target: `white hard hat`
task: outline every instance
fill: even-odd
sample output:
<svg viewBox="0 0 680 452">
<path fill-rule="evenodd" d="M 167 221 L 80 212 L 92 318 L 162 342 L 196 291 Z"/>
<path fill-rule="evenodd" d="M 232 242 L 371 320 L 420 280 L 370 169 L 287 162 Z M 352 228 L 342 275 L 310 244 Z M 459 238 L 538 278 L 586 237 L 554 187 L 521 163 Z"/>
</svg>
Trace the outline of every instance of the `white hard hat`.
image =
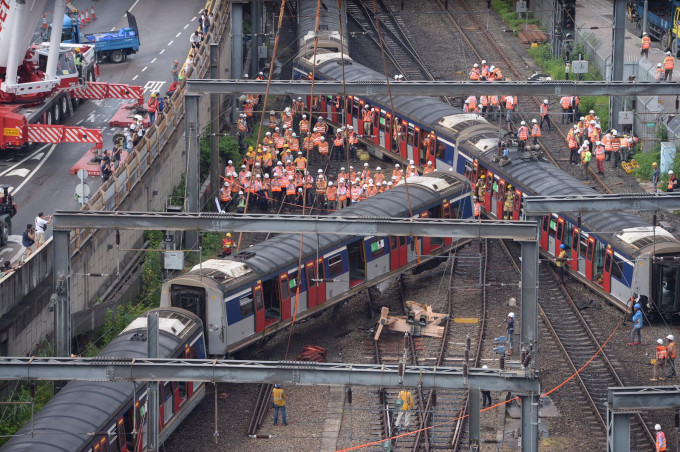
<svg viewBox="0 0 680 452">
<path fill-rule="evenodd" d="M 665 53 L 669 56 L 672 54 L 670 53 L 672 52 L 668 51 Z"/>
<path fill-rule="evenodd" d="M 233 163 L 232 160 L 228 160 L 228 164 L 232 164 Z"/>
<path fill-rule="evenodd" d="M 478 68 L 478 64 L 476 63 L 472 66 L 476 68 L 477 66 Z"/>
<path fill-rule="evenodd" d="M 594 110 L 590 110 L 589 112 L 590 114 L 594 114 L 595 113 Z"/>
<path fill-rule="evenodd" d="M 656 424 L 654 428 L 655 428 L 656 431 L 661 431 L 661 427 L 660 424 Z"/>
<path fill-rule="evenodd" d="M 349 130 L 353 130 L 353 126 L 351 125 L 349 125 L 348 128 Z"/>
<path fill-rule="evenodd" d="M 265 179 L 270 177 L 269 174 L 265 173 L 264 176 Z"/>
<path fill-rule="evenodd" d="M 246 177 L 249 177 L 253 174 L 251 172 L 247 172 L 246 175 Z"/>
<path fill-rule="evenodd" d="M 486 64 L 487 63 L 486 60 L 482 60 L 482 64 Z"/>
<path fill-rule="evenodd" d="M 242 195 L 244 194 L 243 191 L 238 191 L 240 192 L 237 194 Z"/>
<path fill-rule="evenodd" d="M 345 171 L 345 167 L 341 167 L 340 170 L 341 171 Z"/>
<path fill-rule="evenodd" d="M 527 124 L 526 123 L 525 121 L 521 121 L 521 125 L 523 126 Z"/>
<path fill-rule="evenodd" d="M 363 163 L 365 164 L 362 166 L 367 167 L 369 166 L 368 163 Z"/>
<path fill-rule="evenodd" d="M 581 120 L 585 120 L 585 118 L 586 117 L 582 116 L 578 119 Z"/>
<path fill-rule="evenodd" d="M 431 166 L 432 164 L 431 160 L 430 162 L 429 160 L 427 163 L 428 166 Z"/>
<path fill-rule="evenodd" d="M 302 98 L 300 97 L 298 97 L 298 100 L 302 100 Z"/>
<path fill-rule="evenodd" d="M 298 192 L 301 193 L 303 192 L 303 189 L 302 188 L 298 188 Z"/>
<path fill-rule="evenodd" d="M 548 99 L 544 99 L 543 103 L 546 104 L 550 103 L 549 102 Z"/>
<path fill-rule="evenodd" d="M 657 338 L 657 343 L 661 345 L 663 344 L 663 340 L 659 338 L 658 340 Z"/>
<path fill-rule="evenodd" d="M 483 365 L 482 368 L 483 369 L 488 369 L 488 366 L 487 365 Z"/>
<path fill-rule="evenodd" d="M 333 184 L 332 180 L 331 182 L 330 180 L 328 183 L 328 186 L 332 186 Z"/>
<path fill-rule="evenodd" d="M 409 166 L 413 169 L 415 169 L 415 165 L 413 165 Z"/>
<path fill-rule="evenodd" d="M 409 163 L 410 165 L 414 165 L 414 160 L 410 160 Z"/>
<path fill-rule="evenodd" d="M 307 116 L 308 115 L 304 114 L 302 116 L 303 119 L 307 118 Z"/>
<path fill-rule="evenodd" d="M 514 312 L 510 312 L 508 315 L 508 317 L 514 318 L 515 316 Z"/>
<path fill-rule="evenodd" d="M 662 67 L 662 65 L 663 64 L 659 63 L 658 62 L 657 67 Z"/>
<path fill-rule="evenodd" d="M 596 145 L 601 145 L 601 141 L 596 141 Z"/>
<path fill-rule="evenodd" d="M 466 104 L 469 104 L 470 102 L 469 98 L 468 100 L 467 98 L 465 101 Z"/>
<path fill-rule="evenodd" d="M 323 173 L 323 170 L 322 169 L 318 169 L 318 173 Z"/>
<path fill-rule="evenodd" d="M 381 171 L 381 167 L 379 165 L 377 168 L 376 166 L 376 171 Z"/>
<path fill-rule="evenodd" d="M 244 78 L 248 78 L 250 76 L 247 74 L 248 73 L 244 74 Z"/>
<path fill-rule="evenodd" d="M 387 184 L 388 186 L 392 186 L 394 184 L 392 182 L 388 182 Z"/>
<path fill-rule="evenodd" d="M 537 123 L 537 120 L 536 119 L 532 119 L 532 123 Z"/>
<path fill-rule="evenodd" d="M 265 135 L 267 136 L 271 136 L 271 132 L 268 131 L 268 133 L 267 131 Z"/>
<path fill-rule="evenodd" d="M 294 132 L 290 135 L 294 138 L 298 137 L 297 136 L 295 132 Z"/>
<path fill-rule="evenodd" d="M 325 137 L 323 136 L 321 136 L 320 139 L 321 141 L 325 141 Z"/>
<path fill-rule="evenodd" d="M 261 176 L 262 175 L 258 174 L 257 173 L 256 178 L 260 179 L 258 178 L 261 178 Z"/>
<path fill-rule="evenodd" d="M 647 34 L 647 32 L 643 32 L 643 36 L 646 36 Z"/>
<path fill-rule="evenodd" d="M 670 174 L 674 174 L 673 170 L 669 170 L 668 172 L 669 176 Z"/>
<path fill-rule="evenodd" d="M 397 164 L 395 164 L 395 168 L 400 168 L 400 166 L 397 162 Z"/>
<path fill-rule="evenodd" d="M 495 66 L 492 65 L 489 69 L 492 71 L 495 69 Z"/>
<path fill-rule="evenodd" d="M 281 128 L 277 127 L 276 126 L 275 131 L 280 131 L 280 129 Z"/>
<path fill-rule="evenodd" d="M 591 120 L 590 123 L 591 124 L 596 124 L 596 121 L 595 120 Z"/>
<path fill-rule="evenodd" d="M 673 341 L 674 341 L 674 335 L 670 334 L 666 336 L 667 339 Z"/>
<path fill-rule="evenodd" d="M 238 174 L 235 172 L 233 172 L 232 175 L 234 177 L 238 177 Z"/>
</svg>

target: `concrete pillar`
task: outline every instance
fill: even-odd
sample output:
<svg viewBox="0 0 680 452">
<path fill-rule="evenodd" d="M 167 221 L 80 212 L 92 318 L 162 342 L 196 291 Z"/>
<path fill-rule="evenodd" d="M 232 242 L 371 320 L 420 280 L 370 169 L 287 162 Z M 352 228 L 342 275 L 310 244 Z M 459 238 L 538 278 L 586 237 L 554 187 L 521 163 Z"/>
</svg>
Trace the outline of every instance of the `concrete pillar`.
<svg viewBox="0 0 680 452">
<path fill-rule="evenodd" d="M 71 316 L 70 293 L 70 231 L 54 230 L 53 239 L 54 243 L 53 248 L 54 253 L 53 270 L 55 289 L 57 296 L 55 335 L 55 345 L 56 356 L 67 357 L 71 356 Z"/>
<path fill-rule="evenodd" d="M 194 94 L 185 94 L 185 143 L 187 168 L 186 183 L 186 190 L 185 211 L 194 213 L 199 211 L 199 194 L 200 188 L 199 165 L 200 139 L 199 107 L 200 95 Z M 185 231 L 186 248 L 195 250 L 198 246 L 198 231 Z"/>
<path fill-rule="evenodd" d="M 242 72 L 243 60 L 243 5 L 239 3 L 231 2 L 232 14 L 231 13 L 232 22 L 232 53 L 231 57 L 232 77 L 234 79 L 241 79 L 243 74 Z M 238 119 L 238 94 L 232 94 L 232 108 L 231 117 L 232 123 L 237 123 Z"/>
<path fill-rule="evenodd" d="M 152 381 L 147 383 L 148 395 L 148 425 L 147 450 L 151 452 L 157 451 L 159 446 L 159 381 Z M 159 312 L 147 313 L 147 354 L 148 358 L 158 358 L 159 320 Z"/>
<path fill-rule="evenodd" d="M 625 31 L 627 10 L 627 3 L 622 0 L 614 1 L 614 17 L 612 56 L 612 81 L 623 81 Z M 613 95 L 610 99 L 610 128 L 619 128 L 618 117 L 618 113 L 622 108 L 622 97 Z"/>
<path fill-rule="evenodd" d="M 217 196 L 221 185 L 220 171 L 219 150 L 220 118 L 220 95 L 215 93 L 210 95 L 210 122 L 211 126 L 210 147 L 210 155 L 211 159 L 210 172 L 210 190 L 213 196 Z M 219 79 L 219 44 L 215 43 L 210 43 L 210 79 Z M 209 205 L 214 206 L 211 201 Z"/>
<path fill-rule="evenodd" d="M 539 419 L 538 412 L 538 398 L 537 394 L 526 395 L 520 396 L 521 404 L 521 429 L 522 441 L 521 448 L 522 452 L 538 452 L 538 423 Z"/>
<path fill-rule="evenodd" d="M 469 420 L 468 424 L 469 430 L 469 451 L 479 451 L 480 435 L 480 388 L 469 388 Z"/>
</svg>

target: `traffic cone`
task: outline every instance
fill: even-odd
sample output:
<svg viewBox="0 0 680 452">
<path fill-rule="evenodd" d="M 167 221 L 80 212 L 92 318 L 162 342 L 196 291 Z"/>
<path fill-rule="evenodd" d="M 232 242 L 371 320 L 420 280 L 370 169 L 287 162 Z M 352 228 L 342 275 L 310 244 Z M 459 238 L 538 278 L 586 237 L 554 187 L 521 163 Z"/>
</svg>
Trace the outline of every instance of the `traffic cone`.
<svg viewBox="0 0 680 452">
<path fill-rule="evenodd" d="M 96 17 L 94 5 L 91 5 L 92 12 L 91 13 L 91 20 L 96 20 Z"/>
<path fill-rule="evenodd" d="M 85 20 L 85 14 L 82 10 L 79 16 L 80 25 L 83 26 L 85 26 L 86 25 Z"/>
<path fill-rule="evenodd" d="M 46 14 L 43 14 L 42 19 L 42 28 L 43 30 L 47 30 L 48 26 L 46 19 Z"/>
<path fill-rule="evenodd" d="M 85 14 L 85 23 L 88 24 L 90 23 L 90 20 L 89 9 L 86 9 Z"/>
</svg>

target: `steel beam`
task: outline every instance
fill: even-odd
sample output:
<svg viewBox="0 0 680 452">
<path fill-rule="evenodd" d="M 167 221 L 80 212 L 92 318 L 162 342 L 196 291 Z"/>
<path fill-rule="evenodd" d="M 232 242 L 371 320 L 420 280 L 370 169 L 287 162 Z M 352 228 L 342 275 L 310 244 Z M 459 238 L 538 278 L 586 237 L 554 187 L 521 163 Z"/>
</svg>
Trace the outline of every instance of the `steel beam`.
<svg viewBox="0 0 680 452">
<path fill-rule="evenodd" d="M 470 220 L 375 218 L 322 216 L 316 217 L 291 215 L 197 213 L 103 212 L 73 211 L 57 211 L 54 215 L 54 228 L 62 230 L 75 228 L 141 230 L 182 230 L 186 231 L 243 232 L 310 233 L 363 236 L 423 236 L 465 238 L 507 238 L 523 241 L 537 241 L 539 228 L 534 221 L 480 221 Z"/>
<path fill-rule="evenodd" d="M 680 193 L 647 194 L 633 193 L 629 194 L 606 194 L 563 196 L 529 196 L 524 198 L 523 207 L 526 216 L 535 216 L 544 215 L 555 212 L 590 212 L 613 211 L 649 211 L 680 210 Z"/>
<path fill-rule="evenodd" d="M 190 213 L 199 212 L 199 194 L 200 188 L 199 165 L 199 160 L 200 138 L 201 132 L 199 120 L 199 107 L 200 95 L 187 95 L 185 97 L 185 141 L 187 173 L 186 178 L 186 197 L 184 205 L 185 211 Z M 193 230 L 186 230 L 185 237 L 186 248 L 191 249 L 197 248 L 198 242 L 198 234 Z M 169 227 L 163 229 L 173 229 Z"/>
<path fill-rule="evenodd" d="M 133 359 L 101 357 L 89 358 L 9 357 L 0 359 L 0 380 L 52 380 L 56 379 L 90 381 L 194 381 L 228 383 L 247 383 L 260 382 L 299 385 L 343 385 L 381 387 L 394 387 L 402 385 L 400 365 L 385 365 L 288 361 L 193 360 L 139 358 Z M 403 368 L 403 386 L 437 389 L 480 389 L 526 394 L 531 393 L 540 394 L 539 375 L 517 370 L 470 369 L 466 380 L 460 367 L 407 366 Z"/>
<path fill-rule="evenodd" d="M 614 8 L 613 20 L 614 26 L 612 30 L 613 45 L 612 46 L 612 60 L 611 81 L 623 81 L 623 69 L 625 56 L 624 50 L 626 26 L 627 2 L 620 0 L 614 2 L 613 8 Z M 624 95 L 613 95 L 610 99 L 610 127 L 619 129 L 618 113 L 622 110 L 622 100 Z"/>
<path fill-rule="evenodd" d="M 652 410 L 663 409 L 680 408 L 680 387 L 676 386 L 644 386 L 642 387 L 612 387 L 608 389 L 608 405 L 611 410 L 618 412 L 633 412 L 647 409 Z"/>
<path fill-rule="evenodd" d="M 626 413 L 616 413 L 608 409 L 607 412 L 607 452 L 630 451 L 630 414 Z"/>
<path fill-rule="evenodd" d="M 580 81 L 490 81 L 482 82 L 466 81 L 462 82 L 452 81 L 405 81 L 389 84 L 392 96 L 461 96 L 473 92 L 479 95 L 495 95 L 500 92 L 508 94 L 531 96 L 556 96 L 569 95 L 592 96 L 614 96 L 677 95 L 680 85 L 674 82 L 649 82 L 603 81 L 584 82 Z M 214 93 L 228 94 L 233 93 L 264 94 L 267 87 L 267 81 L 243 80 L 189 79 L 187 83 L 187 93 L 195 94 Z M 383 79 L 373 81 L 349 81 L 345 83 L 347 92 L 353 95 L 368 96 L 389 96 L 387 84 Z M 310 93 L 311 81 L 305 80 L 272 80 L 269 94 L 275 96 L 283 95 L 300 96 Z M 320 95 L 342 95 L 344 91 L 342 81 L 318 81 L 314 80 L 314 93 Z"/>
<path fill-rule="evenodd" d="M 521 406 L 521 431 L 522 439 L 521 448 L 522 452 L 538 452 L 538 443 L 539 435 L 538 428 L 539 416 L 538 393 L 520 396 Z"/>
</svg>

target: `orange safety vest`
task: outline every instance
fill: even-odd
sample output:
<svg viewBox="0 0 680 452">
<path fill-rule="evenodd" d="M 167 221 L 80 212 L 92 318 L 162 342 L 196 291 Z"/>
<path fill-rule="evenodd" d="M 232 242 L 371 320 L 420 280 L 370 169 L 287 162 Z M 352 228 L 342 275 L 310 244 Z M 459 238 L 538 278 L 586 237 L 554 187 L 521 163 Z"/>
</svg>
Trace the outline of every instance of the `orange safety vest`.
<svg viewBox="0 0 680 452">
<path fill-rule="evenodd" d="M 651 44 L 651 38 L 650 38 L 647 36 L 646 36 L 642 38 L 642 49 L 649 49 Z"/>
<path fill-rule="evenodd" d="M 335 201 L 336 199 L 337 192 L 337 188 L 333 186 L 330 187 L 329 186 L 326 192 L 326 196 L 328 201 Z"/>
<path fill-rule="evenodd" d="M 512 96 L 507 96 L 505 100 L 505 106 L 507 110 L 511 110 L 514 109 L 514 101 Z"/>
<path fill-rule="evenodd" d="M 480 211 L 481 211 L 480 207 L 480 203 L 479 202 L 475 202 L 474 205 L 474 215 L 475 217 L 479 217 L 480 215 Z"/>
<path fill-rule="evenodd" d="M 233 248 L 234 244 L 234 241 L 230 238 L 224 238 L 222 241 L 223 246 L 223 250 L 225 250 Z"/>
<path fill-rule="evenodd" d="M 150 113 L 154 113 L 157 111 L 159 102 L 157 98 L 155 97 L 151 97 L 148 101 L 147 108 Z"/>
<path fill-rule="evenodd" d="M 322 122 L 317 122 L 317 123 L 314 127 L 314 132 L 317 133 L 324 135 L 326 134 L 327 130 L 327 125 L 325 122 L 321 123 Z"/>
<path fill-rule="evenodd" d="M 657 345 L 656 350 L 656 358 L 658 359 L 662 359 L 664 360 L 668 358 L 668 352 L 666 346 L 662 345 Z"/>
<path fill-rule="evenodd" d="M 596 146 L 595 151 L 596 159 L 599 160 L 604 160 L 605 158 L 605 150 L 604 146 L 600 145 L 598 146 Z"/>
<path fill-rule="evenodd" d="M 300 133 L 305 133 L 309 131 L 309 121 L 305 119 L 304 119 L 300 121 L 299 125 Z"/>
<path fill-rule="evenodd" d="M 326 192 L 326 188 L 327 188 L 325 179 L 318 179 L 316 183 L 316 192 L 319 194 L 323 194 Z"/>
<path fill-rule="evenodd" d="M 241 118 L 238 123 L 238 130 L 239 132 L 243 132 L 247 131 L 248 127 L 247 128 L 247 123 L 245 119 Z"/>
<path fill-rule="evenodd" d="M 531 136 L 534 137 L 539 137 L 541 136 L 541 132 L 540 128 L 538 124 L 534 124 L 532 128 Z"/>
<path fill-rule="evenodd" d="M 282 190 L 282 186 L 281 179 L 277 177 L 271 181 L 271 188 L 272 192 L 281 192 Z"/>
<path fill-rule="evenodd" d="M 495 106 L 497 106 L 499 103 L 498 96 L 489 96 L 489 99 L 490 105 Z"/>
<path fill-rule="evenodd" d="M 674 359 L 676 359 L 677 355 L 677 351 L 675 342 L 669 342 L 667 349 L 669 358 Z"/>
<path fill-rule="evenodd" d="M 548 105 L 544 103 L 541 103 L 540 108 L 540 114 L 543 118 L 544 117 L 548 114 Z"/>
<path fill-rule="evenodd" d="M 674 68 L 674 57 L 670 56 L 667 56 L 664 60 L 664 69 L 666 70 L 670 70 Z"/>
<path fill-rule="evenodd" d="M 392 175 L 398 179 L 400 179 L 402 176 L 402 171 L 399 169 L 394 169 Z"/>
<path fill-rule="evenodd" d="M 560 103 L 563 109 L 565 109 L 565 110 L 571 107 L 571 101 L 570 97 L 564 96 L 566 97 L 561 98 Z"/>
<path fill-rule="evenodd" d="M 225 185 L 220 190 L 219 195 L 220 201 L 225 202 L 227 202 L 231 200 L 231 196 L 230 192 Z"/>
<path fill-rule="evenodd" d="M 252 104 L 248 103 L 246 103 L 243 108 L 243 110 L 246 115 L 247 116 L 252 117 L 253 115 L 253 109 Z"/>
<path fill-rule="evenodd" d="M 489 67 L 487 64 L 483 64 L 485 65 L 482 65 L 481 72 L 482 77 L 486 78 L 489 74 Z"/>
<path fill-rule="evenodd" d="M 289 144 L 290 151 L 295 151 L 295 152 L 299 151 L 299 140 L 296 138 L 292 138 Z"/>
<path fill-rule="evenodd" d="M 493 72 L 495 81 L 496 80 L 499 80 L 503 78 L 502 73 L 500 68 L 496 67 Z"/>
<path fill-rule="evenodd" d="M 432 166 L 426 166 L 423 171 L 424 174 L 428 174 L 434 172 L 435 168 Z"/>
<path fill-rule="evenodd" d="M 611 146 L 613 151 L 615 151 L 619 150 L 620 146 L 620 140 L 617 138 L 612 138 L 611 141 Z"/>
<path fill-rule="evenodd" d="M 481 96 L 480 97 L 480 104 L 484 107 L 488 106 L 488 97 L 483 95 Z"/>
<path fill-rule="evenodd" d="M 570 149 L 576 149 L 578 145 L 578 143 L 575 136 L 574 136 L 572 131 L 570 131 L 567 138 L 568 138 L 568 145 Z"/>
<path fill-rule="evenodd" d="M 347 188 L 346 186 L 342 186 L 338 188 L 338 195 L 339 201 L 345 201 L 347 198 Z"/>
<path fill-rule="evenodd" d="M 319 153 L 323 155 L 327 155 L 329 152 L 329 148 L 328 143 L 324 140 L 325 141 L 320 141 L 318 145 L 319 151 Z"/>
<path fill-rule="evenodd" d="M 361 177 L 362 181 L 365 181 L 370 178 L 371 174 L 371 173 L 370 169 L 363 169 L 361 173 Z"/>
<path fill-rule="evenodd" d="M 357 144 L 358 142 L 358 133 L 356 132 L 354 132 L 350 134 L 349 139 L 349 143 L 352 144 Z"/>
<path fill-rule="evenodd" d="M 344 142 L 342 135 L 338 133 L 339 134 L 336 134 L 334 141 L 334 146 L 338 147 L 342 147 Z"/>
<path fill-rule="evenodd" d="M 286 195 L 295 195 L 296 189 L 296 185 L 294 181 L 290 181 L 289 179 L 287 186 L 286 187 Z"/>
<path fill-rule="evenodd" d="M 384 176 L 382 173 L 378 172 L 374 174 L 374 179 L 377 184 L 382 184 L 382 183 L 384 180 Z"/>
<path fill-rule="evenodd" d="M 471 96 L 468 98 L 469 102 L 469 106 L 471 110 L 475 110 L 477 107 L 477 101 L 476 97 L 472 96 Z"/>
<path fill-rule="evenodd" d="M 351 198 L 353 202 L 358 202 L 361 194 L 361 189 L 355 186 L 351 189 Z"/>
<path fill-rule="evenodd" d="M 528 127 L 524 126 L 521 126 L 518 131 L 518 135 L 521 141 L 522 140 L 527 140 L 528 138 Z"/>
<path fill-rule="evenodd" d="M 665 434 L 661 431 L 660 430 L 657 434 L 656 439 L 656 451 L 659 452 L 664 452 L 667 450 Z"/>
<path fill-rule="evenodd" d="M 470 72 L 470 79 L 475 81 L 479 80 L 480 76 L 480 73 L 479 68 L 472 68 Z"/>
<path fill-rule="evenodd" d="M 303 170 L 306 168 L 306 158 L 302 157 L 299 157 L 295 159 L 295 163 L 296 163 L 298 169 Z"/>
</svg>

